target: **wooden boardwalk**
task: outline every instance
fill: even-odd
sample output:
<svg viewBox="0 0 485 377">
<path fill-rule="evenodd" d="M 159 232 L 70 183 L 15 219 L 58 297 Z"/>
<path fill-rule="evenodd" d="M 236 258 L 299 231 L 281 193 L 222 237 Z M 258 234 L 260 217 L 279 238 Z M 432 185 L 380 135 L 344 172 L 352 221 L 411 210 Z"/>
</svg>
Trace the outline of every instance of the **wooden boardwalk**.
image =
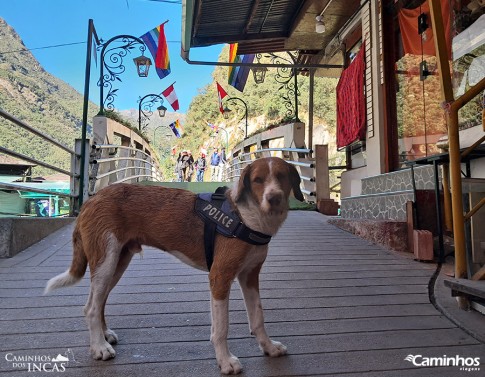
<svg viewBox="0 0 485 377">
<path fill-rule="evenodd" d="M 262 273 L 262 296 L 267 328 L 271 336 L 287 345 L 289 355 L 278 359 L 272 359 L 261 355 L 254 339 L 250 337 L 242 297 L 235 282 L 231 296 L 230 350 L 242 361 L 245 376 L 346 376 L 375 377 L 430 376 L 479 376 L 485 369 L 485 346 L 449 321 L 429 301 L 428 284 L 436 266 L 430 264 L 422 264 L 387 251 L 327 224 L 326 217 L 314 212 L 294 211 L 270 245 L 270 254 Z M 68 356 L 70 360 L 65 366 L 64 376 L 219 376 L 212 346 L 209 341 L 210 325 L 207 275 L 186 266 L 167 254 L 146 248 L 143 259 L 135 258 L 122 279 L 111 295 L 107 307 L 107 322 L 119 335 L 116 359 L 105 362 L 90 359 L 88 332 L 82 313 L 87 297 L 89 281 L 86 277 L 78 286 L 57 291 L 48 297 L 41 296 L 46 280 L 68 268 L 72 252 L 70 238 L 73 226 L 68 226 L 13 258 L 0 261 L 0 376 L 28 376 L 28 365 L 15 365 L 11 358 L 22 356 L 53 357 L 59 354 Z M 481 357 L 481 371 L 466 372 L 455 366 L 427 368 L 414 365 L 405 359 L 407 355 Z M 51 363 L 43 368 L 53 368 Z"/>
</svg>

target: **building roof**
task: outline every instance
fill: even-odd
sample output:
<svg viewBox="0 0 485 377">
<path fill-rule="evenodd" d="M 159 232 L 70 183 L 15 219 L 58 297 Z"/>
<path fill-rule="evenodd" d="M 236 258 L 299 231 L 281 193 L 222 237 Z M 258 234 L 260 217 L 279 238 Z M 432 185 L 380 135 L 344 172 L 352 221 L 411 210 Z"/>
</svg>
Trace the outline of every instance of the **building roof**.
<svg viewBox="0 0 485 377">
<path fill-rule="evenodd" d="M 271 52 L 297 50 L 302 52 L 299 59 L 299 63 L 308 64 L 321 64 L 326 48 L 334 39 L 341 29 L 360 7 L 360 0 L 231 0 L 183 0 L 182 39 L 182 57 L 188 58 L 190 48 L 225 43 L 239 43 L 238 54 Z M 316 16 L 322 14 L 326 29 L 325 33 L 317 34 L 315 30 Z M 333 64 L 343 64 L 341 63 L 331 62 Z"/>
</svg>

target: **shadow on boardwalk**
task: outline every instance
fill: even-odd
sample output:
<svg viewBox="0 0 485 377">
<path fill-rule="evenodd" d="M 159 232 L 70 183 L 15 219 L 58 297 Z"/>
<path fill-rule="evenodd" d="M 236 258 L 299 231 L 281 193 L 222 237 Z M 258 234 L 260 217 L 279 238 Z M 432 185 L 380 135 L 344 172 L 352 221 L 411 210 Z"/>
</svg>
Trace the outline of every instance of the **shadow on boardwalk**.
<svg viewBox="0 0 485 377">
<path fill-rule="evenodd" d="M 268 333 L 288 346 L 289 355 L 277 360 L 262 356 L 254 340 L 249 334 L 243 301 L 236 282 L 231 295 L 230 344 L 232 352 L 242 360 L 245 376 L 348 376 L 375 377 L 480 375 L 485 369 L 485 346 L 455 325 L 434 308 L 429 299 L 428 284 L 436 266 L 429 264 L 421 264 L 389 252 L 327 224 L 325 217 L 315 212 L 290 212 L 289 219 L 270 245 L 270 253 L 262 273 L 261 291 Z M 72 226 L 68 226 L 11 259 L 0 260 L 0 376 L 27 376 L 28 365 L 14 365 L 13 357 L 67 355 L 70 360 L 63 374 L 69 376 L 219 376 L 210 339 L 209 293 L 206 274 L 186 266 L 167 254 L 146 248 L 143 259 L 134 259 L 124 276 L 111 295 L 107 307 L 107 321 L 120 337 L 116 358 L 107 362 L 95 361 L 90 359 L 88 332 L 82 313 L 88 291 L 88 274 L 78 286 L 57 291 L 52 295 L 43 297 L 42 292 L 47 280 L 66 269 L 70 263 L 72 250 L 70 241 Z M 481 372 L 467 372 L 455 366 L 429 368 L 419 367 L 404 359 L 407 355 L 481 357 Z M 52 363 L 43 367 L 52 368 Z"/>
</svg>

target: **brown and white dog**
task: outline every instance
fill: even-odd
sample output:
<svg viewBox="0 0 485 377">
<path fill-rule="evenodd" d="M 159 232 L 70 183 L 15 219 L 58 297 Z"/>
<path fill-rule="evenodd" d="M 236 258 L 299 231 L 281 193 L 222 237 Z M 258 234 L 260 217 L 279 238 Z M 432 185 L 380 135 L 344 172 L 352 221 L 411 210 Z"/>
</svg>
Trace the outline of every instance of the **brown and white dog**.
<svg viewBox="0 0 485 377">
<path fill-rule="evenodd" d="M 91 278 L 90 294 L 84 310 L 90 333 L 90 348 L 94 358 L 107 360 L 116 356 L 112 345 L 118 342 L 117 334 L 107 327 L 104 315 L 106 301 L 110 292 L 118 282 L 134 254 L 139 253 L 142 245 L 152 246 L 168 252 L 195 268 L 207 271 L 203 241 L 204 224 L 194 210 L 196 195 L 186 190 L 124 184 L 115 184 L 102 190 L 84 204 L 77 221 L 73 236 L 73 259 L 69 270 L 51 279 L 46 285 L 46 293 L 53 289 L 73 285 L 81 280 L 89 263 Z M 211 298 L 211 341 L 214 346 L 218 364 L 223 374 L 238 374 L 242 369 L 239 359 L 230 353 L 227 342 L 229 295 L 232 281 L 237 277 L 244 297 L 251 332 L 256 338 L 262 351 L 269 356 L 276 357 L 286 354 L 286 346 L 270 339 L 265 330 L 259 291 L 259 273 L 267 255 L 268 246 L 255 246 L 236 238 L 230 238 L 216 234 L 213 263 L 209 275 Z M 256 160 L 245 168 L 236 187 L 225 194 L 247 227 L 268 235 L 275 235 L 287 216 L 289 195 L 292 189 L 296 199 L 304 200 L 299 187 L 300 177 L 295 167 L 278 158 L 272 157 Z"/>
</svg>

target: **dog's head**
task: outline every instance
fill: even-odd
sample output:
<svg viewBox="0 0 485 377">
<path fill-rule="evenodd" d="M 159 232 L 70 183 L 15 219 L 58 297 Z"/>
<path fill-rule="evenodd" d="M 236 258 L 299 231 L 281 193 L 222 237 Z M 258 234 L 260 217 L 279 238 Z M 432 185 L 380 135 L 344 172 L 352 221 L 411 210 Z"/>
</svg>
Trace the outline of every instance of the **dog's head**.
<svg viewBox="0 0 485 377">
<path fill-rule="evenodd" d="M 288 199 L 289 195 L 292 190 L 296 199 L 303 201 L 303 195 L 300 189 L 300 177 L 295 167 L 282 159 L 275 157 L 257 159 L 246 167 L 243 171 L 239 179 L 239 183 L 235 189 L 234 199 L 237 203 L 246 200 L 253 200 L 265 213 L 276 212 L 281 212 L 288 209 Z"/>
</svg>

